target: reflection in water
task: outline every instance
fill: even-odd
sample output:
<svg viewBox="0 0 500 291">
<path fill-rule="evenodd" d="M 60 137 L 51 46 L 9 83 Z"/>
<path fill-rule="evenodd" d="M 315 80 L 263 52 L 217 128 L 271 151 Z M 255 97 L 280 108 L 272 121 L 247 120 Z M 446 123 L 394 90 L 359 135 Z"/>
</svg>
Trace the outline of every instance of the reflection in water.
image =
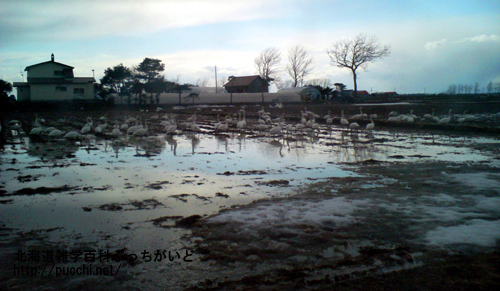
<svg viewBox="0 0 500 291">
<path fill-rule="evenodd" d="M 221 146 L 221 144 L 224 148 L 224 152 L 226 153 L 228 152 L 229 144 L 228 140 L 228 136 L 223 134 L 218 134 L 214 136 L 217 142 L 217 150 L 219 150 Z"/>
<path fill-rule="evenodd" d="M 309 142 L 312 144 L 318 143 L 320 140 L 320 136 L 318 135 L 310 135 L 309 138 Z"/>
<path fill-rule="evenodd" d="M 144 138 L 132 139 L 130 140 L 132 144 L 135 144 L 136 151 L 136 155 L 141 156 L 149 156 L 156 155 L 160 154 L 165 146 L 165 142 L 160 138 L 155 136 L 149 136 Z"/>
<path fill-rule="evenodd" d="M 174 137 L 173 135 L 166 135 L 165 139 L 170 146 L 170 150 L 173 151 L 173 155 L 176 156 L 177 154 L 177 145 L 178 145 L 177 141 Z"/>
<path fill-rule="evenodd" d="M 86 134 L 81 142 L 81 145 L 84 146 L 88 154 L 90 154 L 91 146 L 94 146 L 96 142 L 96 136 L 95 136 L 91 134 Z"/>
<path fill-rule="evenodd" d="M 200 138 L 195 134 L 186 134 L 186 137 L 190 139 L 191 139 L 191 150 L 192 148 L 191 154 L 193 155 L 195 154 L 195 150 L 198 146 L 200 143 Z"/>
<path fill-rule="evenodd" d="M 239 148 L 239 152 L 241 152 L 245 147 L 246 133 L 241 133 L 237 135 L 238 142 Z"/>
<path fill-rule="evenodd" d="M 269 144 L 274 147 L 279 148 L 280 148 L 284 145 L 278 140 L 272 140 L 274 141 L 270 141 Z"/>
<path fill-rule="evenodd" d="M 43 142 L 33 142 L 29 139 L 25 139 L 26 143 L 26 149 L 29 156 L 39 157 L 43 160 L 51 160 L 51 161 L 63 158 L 75 153 L 80 147 L 80 145 L 71 142 L 67 142 L 61 145 L 61 143 Z"/>
<path fill-rule="evenodd" d="M 277 148 L 279 149 L 278 154 L 279 152 L 280 157 L 283 157 L 283 151 L 282 153 L 283 145 L 279 140 L 274 140 L 268 143 L 272 146 L 272 147 Z"/>
<path fill-rule="evenodd" d="M 118 158 L 119 154 L 119 152 L 125 149 L 125 145 L 127 144 L 125 139 L 117 139 L 112 142 L 112 148 L 115 154 L 115 158 Z"/>
<path fill-rule="evenodd" d="M 338 151 L 339 153 L 338 157 L 337 162 L 342 163 L 355 163 L 364 161 L 372 159 L 375 159 L 375 154 L 374 149 L 372 145 L 368 143 L 356 142 L 351 143 L 353 144 L 347 145 L 340 145 Z"/>
<path fill-rule="evenodd" d="M 75 193 L 83 194 L 93 190 L 92 195 L 69 195 L 65 193 L 57 193 L 57 206 L 53 195 L 14 196 L 14 204 L 2 204 L 2 218 L 6 217 L 11 227 L 22 229 L 61 227 L 87 235 L 92 235 L 94 228 L 104 232 L 119 233 L 124 223 L 143 223 L 155 217 L 214 214 L 224 207 L 249 203 L 255 200 L 293 192 L 295 188 L 278 189 L 255 184 L 256 179 L 289 181 L 292 187 L 310 182 L 310 178 L 323 179 L 353 175 L 349 171 L 341 169 L 338 163 L 356 163 L 371 159 L 382 161 L 394 160 L 391 156 L 404 156 L 406 160 L 423 158 L 418 155 L 441 161 L 474 161 L 495 162 L 488 155 L 479 153 L 468 147 L 461 147 L 465 139 L 436 134 L 433 142 L 428 134 L 413 134 L 414 143 L 409 141 L 410 133 L 401 132 L 397 141 L 392 139 L 392 133 L 381 130 L 367 136 L 364 131 L 336 130 L 317 135 L 314 139 L 306 135 L 275 139 L 234 133 L 213 136 L 209 135 L 170 135 L 146 138 L 115 139 L 111 142 L 89 135 L 83 141 L 74 143 L 60 142 L 37 143 L 25 139 L 26 143 L 9 146 L 1 153 L 0 183 L 9 194 L 24 188 L 36 188 L 49 185 L 56 187 L 67 184 L 76 187 Z M 94 211 L 90 213 L 82 211 L 82 207 L 95 208 L 107 202 L 119 204 L 131 211 Z M 152 209 L 138 208 L 129 201 L 149 201 L 153 197 L 163 205 Z M 500 143 L 496 140 L 472 138 L 467 142 Z M 190 193 L 185 202 L 179 202 L 175 197 L 183 193 Z M 6 162 L 16 160 L 18 171 L 5 171 L 13 165 Z M 63 162 L 65 168 L 53 167 L 54 160 Z M 109 160 L 109 155 L 120 156 L 120 161 Z M 148 158 L 152 155 L 160 155 L 156 159 Z M 229 197 L 216 196 L 220 192 Z M 167 142 L 172 153 L 168 152 Z"/>
<path fill-rule="evenodd" d="M 302 135 L 296 133 L 291 137 L 278 137 L 270 138 L 253 136 L 243 132 L 235 132 L 213 135 L 203 135 L 188 133 L 181 135 L 163 135 L 140 138 L 128 137 L 113 139 L 102 139 L 90 134 L 85 135 L 83 141 L 34 142 L 25 137 L 19 145 L 13 145 L 14 150 L 25 149 L 28 155 L 46 160 L 62 159 L 71 156 L 80 149 L 95 156 L 99 150 L 106 152 L 110 151 L 117 158 L 127 152 L 127 148 L 135 151 L 136 156 L 149 156 L 162 154 L 167 142 L 174 156 L 177 156 L 178 150 L 185 149 L 189 151 L 192 156 L 196 155 L 203 138 L 203 152 L 223 152 L 227 154 L 239 153 L 242 157 L 241 162 L 251 161 L 255 159 L 261 159 L 269 163 L 272 159 L 294 159 L 298 162 L 317 159 L 319 153 L 326 152 L 333 162 L 354 163 L 370 159 L 382 160 L 395 159 L 390 156 L 416 156 L 415 151 L 421 151 L 424 156 L 434 157 L 438 159 L 448 159 L 454 154 L 442 148 L 448 145 L 455 145 L 459 140 L 462 145 L 465 141 L 465 137 L 455 138 L 449 135 L 443 136 L 433 133 L 419 133 L 412 131 L 405 132 L 397 131 L 366 131 L 362 130 L 354 131 L 331 127 L 327 130 L 319 131 L 304 130 Z M 462 158 L 456 154 L 454 158 Z"/>
</svg>

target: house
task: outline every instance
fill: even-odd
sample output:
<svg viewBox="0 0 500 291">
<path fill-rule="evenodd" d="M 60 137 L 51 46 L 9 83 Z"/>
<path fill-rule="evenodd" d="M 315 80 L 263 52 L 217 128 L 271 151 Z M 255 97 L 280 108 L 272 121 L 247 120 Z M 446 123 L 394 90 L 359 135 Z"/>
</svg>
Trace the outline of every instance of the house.
<svg viewBox="0 0 500 291">
<path fill-rule="evenodd" d="M 239 77 L 231 76 L 228 78 L 228 82 L 224 86 L 225 90 L 229 93 L 259 93 L 261 92 L 268 93 L 269 83 L 258 75 L 253 76 L 243 76 Z"/>
<path fill-rule="evenodd" d="M 17 97 L 18 101 L 54 101 L 77 100 L 93 100 L 95 92 L 94 87 L 95 79 L 92 77 L 74 77 L 73 71 L 73 67 L 60 63 L 56 62 L 52 53 L 51 60 L 26 67 L 25 70 L 27 73 L 27 82 L 14 82 L 13 86 L 17 88 Z"/>
</svg>

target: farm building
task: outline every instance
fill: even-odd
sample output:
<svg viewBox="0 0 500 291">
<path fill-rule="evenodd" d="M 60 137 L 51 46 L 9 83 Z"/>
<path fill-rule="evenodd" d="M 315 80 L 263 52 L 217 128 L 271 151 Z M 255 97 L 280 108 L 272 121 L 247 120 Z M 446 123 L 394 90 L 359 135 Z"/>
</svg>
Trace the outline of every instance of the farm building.
<svg viewBox="0 0 500 291">
<path fill-rule="evenodd" d="M 44 62 L 26 67 L 25 70 L 27 73 L 27 82 L 14 82 L 13 86 L 17 88 L 17 97 L 18 101 L 52 101 L 75 100 L 94 100 L 94 87 L 95 79 L 92 77 L 74 77 L 73 71 L 73 67 L 61 63 L 55 62 L 53 53 L 50 61 Z"/>
<path fill-rule="evenodd" d="M 278 93 L 283 94 L 295 94 L 299 95 L 302 101 L 306 101 L 317 100 L 321 98 L 321 94 L 320 91 L 313 87 L 296 87 L 292 88 L 279 89 Z"/>
<path fill-rule="evenodd" d="M 261 92 L 268 93 L 269 87 L 268 82 L 257 75 L 252 76 L 242 76 L 240 77 L 230 76 L 228 82 L 224 86 L 225 90 L 229 93 L 259 93 Z"/>
</svg>

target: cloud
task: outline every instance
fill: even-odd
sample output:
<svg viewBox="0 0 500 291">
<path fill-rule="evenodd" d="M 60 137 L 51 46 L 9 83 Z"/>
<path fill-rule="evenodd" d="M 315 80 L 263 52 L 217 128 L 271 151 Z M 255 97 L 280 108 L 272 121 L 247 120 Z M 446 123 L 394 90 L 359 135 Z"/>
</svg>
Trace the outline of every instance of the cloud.
<svg viewBox="0 0 500 291">
<path fill-rule="evenodd" d="M 500 36 L 495 34 L 489 35 L 481 34 L 483 35 L 479 35 L 472 37 L 468 38 L 464 38 L 464 41 L 479 42 L 500 42 Z"/>
<path fill-rule="evenodd" d="M 424 46 L 427 50 L 434 50 L 448 42 L 448 39 L 444 38 L 443 39 L 436 41 L 431 42 L 427 42 Z"/>
<path fill-rule="evenodd" d="M 161 59 L 166 65 L 166 78 L 176 78 L 179 74 L 181 82 L 191 82 L 207 78 L 213 83 L 214 76 L 213 67 L 217 66 L 218 78 L 230 76 L 255 74 L 254 58 L 267 47 L 275 46 L 282 52 L 282 65 L 286 65 L 288 49 L 295 45 L 303 45 L 314 58 L 314 69 L 308 79 L 329 77 L 333 82 L 342 82 L 352 88 L 352 78 L 350 70 L 333 67 L 325 51 L 340 38 L 350 38 L 361 32 L 376 36 L 382 45 L 391 45 L 392 55 L 370 65 L 366 71 L 359 71 L 359 88 L 377 91 L 421 92 L 425 86 L 427 93 L 444 91 L 450 83 L 485 83 L 500 78 L 499 61 L 500 40 L 497 15 L 475 13 L 466 15 L 459 14 L 420 18 L 413 14 L 397 18 L 378 16 L 376 21 L 361 21 L 365 16 L 339 18 L 321 17 L 320 11 L 337 11 L 337 6 L 326 0 L 307 1 L 318 5 L 302 5 L 304 1 L 292 0 L 266 1 L 211 0 L 119 1 L 54 1 L 3 0 L 0 13 L 0 33 L 2 40 L 0 47 L 0 78 L 12 81 L 20 81 L 20 68 L 50 59 L 50 54 L 55 53 L 58 61 L 75 67 L 75 75 L 90 76 L 93 68 L 98 79 L 106 68 L 122 63 L 127 66 L 138 65 L 146 56 Z M 347 16 L 352 9 L 344 12 Z"/>
<path fill-rule="evenodd" d="M 451 43 L 457 44 L 458 43 L 462 43 L 471 42 L 475 43 L 496 42 L 500 42 L 500 36 L 495 34 L 489 35 L 484 34 L 480 35 L 477 35 L 473 37 L 461 38 L 463 39 L 453 41 L 449 41 L 449 39 L 445 38 L 441 39 L 441 40 L 429 42 L 425 43 L 424 47 L 428 50 L 432 51 L 445 45 Z"/>
<path fill-rule="evenodd" d="M 93 0 L 81 1 L 61 1 L 57 0 L 45 1 L 33 1 L 21 0 L 2 3 L 4 11 L 0 23 L 0 30 L 4 38 L 16 39 L 18 38 L 55 39 L 91 37 L 113 35 L 134 35 L 175 28 L 199 26 L 209 24 L 252 20 L 273 17 L 270 7 L 278 6 L 281 1 L 272 1 L 256 0 L 252 1 L 230 0 L 212 0 L 208 1 L 196 0 L 176 0 L 162 1 L 158 0 L 138 1 L 97 1 Z"/>
</svg>

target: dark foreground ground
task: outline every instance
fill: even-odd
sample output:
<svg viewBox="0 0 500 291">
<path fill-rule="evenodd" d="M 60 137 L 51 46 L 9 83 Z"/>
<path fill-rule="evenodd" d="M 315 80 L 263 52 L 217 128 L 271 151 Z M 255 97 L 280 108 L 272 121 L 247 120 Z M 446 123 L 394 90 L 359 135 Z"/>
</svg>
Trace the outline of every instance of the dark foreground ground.
<svg viewBox="0 0 500 291">
<path fill-rule="evenodd" d="M 500 256 L 498 240 L 495 247 L 480 247 L 469 244 L 458 244 L 438 247 L 427 244 L 423 238 L 425 233 L 435 222 L 431 221 L 425 226 L 411 223 L 421 214 L 415 213 L 404 215 L 397 211 L 388 211 L 382 208 L 356 213 L 357 223 L 345 227 L 325 224 L 301 224 L 291 227 L 284 222 L 281 226 L 266 227 L 261 225 L 250 231 L 238 223 L 220 223 L 200 222 L 193 227 L 193 235 L 201 237 L 197 252 L 204 254 L 204 259 L 216 265 L 238 268 L 245 264 L 251 275 L 243 275 L 238 279 L 225 279 L 206 280 L 203 285 L 194 286 L 187 290 L 492 290 L 500 288 Z M 299 194 L 285 200 L 262 201 L 241 207 L 243 211 L 280 203 L 284 205 L 292 200 L 299 201 L 324 201 L 329 198 L 343 196 L 356 199 L 390 195 L 414 198 L 435 193 L 469 193 L 470 189 L 458 190 L 456 182 L 448 180 L 445 174 L 484 173 L 496 173 L 496 169 L 479 165 L 470 165 L 466 168 L 456 164 L 442 163 L 382 163 L 375 161 L 368 161 L 360 165 L 354 165 L 362 178 L 333 178 L 328 181 L 313 183 Z M 383 176 L 392 178 L 398 181 L 379 188 L 365 188 L 379 180 Z M 496 159 L 500 158 L 496 149 Z M 331 194 L 334 188 L 337 194 Z"/>
</svg>

